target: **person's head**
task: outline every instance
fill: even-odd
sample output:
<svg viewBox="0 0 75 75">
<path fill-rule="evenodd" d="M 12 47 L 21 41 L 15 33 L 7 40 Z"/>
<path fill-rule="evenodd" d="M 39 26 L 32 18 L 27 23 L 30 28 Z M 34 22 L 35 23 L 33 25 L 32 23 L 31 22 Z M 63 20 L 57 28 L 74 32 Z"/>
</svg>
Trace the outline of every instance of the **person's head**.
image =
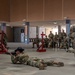
<svg viewBox="0 0 75 75">
<path fill-rule="evenodd" d="M 49 32 L 52 33 L 52 31 Z"/>
<path fill-rule="evenodd" d="M 52 34 L 52 31 L 50 31 L 50 34 Z"/>
<path fill-rule="evenodd" d="M 47 38 L 47 35 L 44 36 Z"/>
<path fill-rule="evenodd" d="M 57 35 L 57 32 L 55 32 L 55 35 Z"/>
<path fill-rule="evenodd" d="M 19 50 L 16 50 L 16 53 L 17 55 L 21 53 L 20 52 Z"/>
<path fill-rule="evenodd" d="M 16 55 L 17 54 L 23 53 L 24 49 L 20 47 L 18 47 L 15 51 Z"/>
<path fill-rule="evenodd" d="M 63 34 L 64 33 L 64 29 L 62 29 Z"/>
</svg>

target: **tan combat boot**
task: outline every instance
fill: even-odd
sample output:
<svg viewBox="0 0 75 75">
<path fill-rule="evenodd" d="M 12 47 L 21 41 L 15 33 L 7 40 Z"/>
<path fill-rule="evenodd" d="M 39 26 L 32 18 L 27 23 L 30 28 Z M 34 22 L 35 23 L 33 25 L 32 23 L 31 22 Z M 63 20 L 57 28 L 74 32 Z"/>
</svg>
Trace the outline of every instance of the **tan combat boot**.
<svg viewBox="0 0 75 75">
<path fill-rule="evenodd" d="M 42 63 L 40 63 L 39 66 L 39 70 L 45 70 L 45 65 Z"/>
</svg>

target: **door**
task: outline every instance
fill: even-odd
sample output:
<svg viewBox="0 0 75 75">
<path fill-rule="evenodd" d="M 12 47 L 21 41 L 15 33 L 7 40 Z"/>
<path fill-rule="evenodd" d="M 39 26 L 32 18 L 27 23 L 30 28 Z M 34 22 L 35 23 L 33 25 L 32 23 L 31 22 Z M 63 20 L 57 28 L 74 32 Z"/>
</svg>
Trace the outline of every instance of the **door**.
<svg viewBox="0 0 75 75">
<path fill-rule="evenodd" d="M 14 27 L 14 42 L 23 42 L 24 40 L 24 29 L 26 28 L 22 27 Z"/>
</svg>

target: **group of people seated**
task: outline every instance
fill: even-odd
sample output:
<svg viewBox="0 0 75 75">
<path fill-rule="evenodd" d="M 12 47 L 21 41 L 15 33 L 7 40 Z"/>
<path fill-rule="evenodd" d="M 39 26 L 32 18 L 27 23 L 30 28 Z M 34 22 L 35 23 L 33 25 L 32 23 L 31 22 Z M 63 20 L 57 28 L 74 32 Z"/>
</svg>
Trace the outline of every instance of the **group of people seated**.
<svg viewBox="0 0 75 75">
<path fill-rule="evenodd" d="M 74 33 L 72 32 L 71 31 L 69 35 L 67 35 L 64 31 L 63 29 L 62 32 L 61 31 L 58 35 L 56 31 L 55 34 L 55 36 L 52 32 L 51 30 L 50 33 L 48 36 L 48 38 L 46 34 L 44 40 L 43 38 L 44 43 L 44 47 L 49 48 L 47 47 L 51 48 L 55 48 L 68 49 L 70 47 L 68 46 L 73 46 L 74 35 L 71 35 Z M 33 42 L 33 49 L 35 44 L 37 45 L 37 49 L 38 48 L 42 39 L 39 38 L 38 35 L 37 35 Z"/>
</svg>

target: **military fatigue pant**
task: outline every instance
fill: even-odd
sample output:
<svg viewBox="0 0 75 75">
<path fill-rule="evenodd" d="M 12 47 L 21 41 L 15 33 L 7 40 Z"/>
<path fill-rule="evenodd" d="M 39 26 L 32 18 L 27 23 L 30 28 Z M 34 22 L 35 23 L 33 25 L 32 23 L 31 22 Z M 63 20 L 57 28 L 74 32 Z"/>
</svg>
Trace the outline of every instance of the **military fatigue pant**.
<svg viewBox="0 0 75 75">
<path fill-rule="evenodd" d="M 38 49 L 39 47 L 39 42 L 33 42 L 33 48 L 34 48 L 35 43 Z"/>
<path fill-rule="evenodd" d="M 45 45 L 45 48 L 48 48 L 48 43 L 43 44 Z"/>
<path fill-rule="evenodd" d="M 45 69 L 46 66 L 45 65 L 44 60 L 40 59 L 29 58 L 27 62 L 27 66 L 28 65 L 39 68 L 41 70 Z"/>
</svg>

